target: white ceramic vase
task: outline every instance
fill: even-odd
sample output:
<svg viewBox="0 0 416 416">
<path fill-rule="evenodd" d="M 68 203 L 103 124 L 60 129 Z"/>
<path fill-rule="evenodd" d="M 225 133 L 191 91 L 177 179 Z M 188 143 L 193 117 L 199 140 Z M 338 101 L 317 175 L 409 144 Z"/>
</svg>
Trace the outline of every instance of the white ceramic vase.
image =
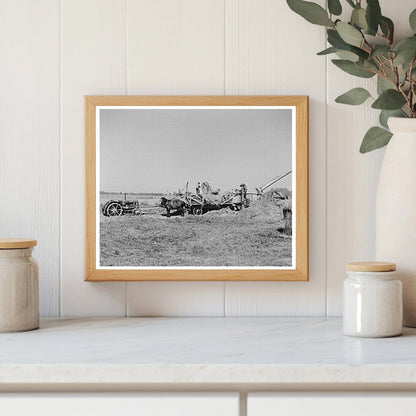
<svg viewBox="0 0 416 416">
<path fill-rule="evenodd" d="M 403 283 L 404 326 L 416 327 L 416 119 L 391 117 L 388 122 L 389 127 L 393 135 L 386 149 L 381 169 L 376 202 L 376 259 L 382 261 L 391 261 L 397 264 L 399 276 Z"/>
</svg>

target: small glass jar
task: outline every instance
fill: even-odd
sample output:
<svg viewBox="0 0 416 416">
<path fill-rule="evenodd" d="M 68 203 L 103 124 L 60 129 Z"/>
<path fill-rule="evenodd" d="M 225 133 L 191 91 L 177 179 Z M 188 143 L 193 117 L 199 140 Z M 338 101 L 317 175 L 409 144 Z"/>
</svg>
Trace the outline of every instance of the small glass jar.
<svg viewBox="0 0 416 416">
<path fill-rule="evenodd" d="M 345 335 L 357 337 L 389 337 L 401 335 L 402 331 L 403 308 L 402 303 L 402 283 L 398 278 L 395 264 L 382 262 L 362 262 L 358 263 L 350 263 L 346 266 L 348 277 L 344 282 L 343 291 L 343 331 Z"/>
<path fill-rule="evenodd" d="M 39 299 L 38 276 L 38 265 L 31 255 L 33 248 L 36 244 L 36 240 L 10 239 L 6 240 L 0 240 L 0 332 L 15 332 L 31 330 L 35 329 L 39 327 Z"/>
</svg>

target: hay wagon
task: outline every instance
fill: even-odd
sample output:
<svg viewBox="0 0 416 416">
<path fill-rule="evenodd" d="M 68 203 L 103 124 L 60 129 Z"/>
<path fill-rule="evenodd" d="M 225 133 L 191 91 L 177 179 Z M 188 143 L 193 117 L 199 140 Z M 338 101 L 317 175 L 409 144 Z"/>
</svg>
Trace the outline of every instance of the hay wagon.
<svg viewBox="0 0 416 416">
<path fill-rule="evenodd" d="M 187 192 L 183 198 L 186 203 L 187 210 L 194 215 L 202 215 L 206 212 L 228 208 L 234 211 L 238 211 L 250 205 L 250 201 L 247 197 L 247 186 L 241 183 L 240 188 L 219 197 L 216 193 L 211 191 L 202 193 L 197 193 L 195 194 Z"/>
</svg>

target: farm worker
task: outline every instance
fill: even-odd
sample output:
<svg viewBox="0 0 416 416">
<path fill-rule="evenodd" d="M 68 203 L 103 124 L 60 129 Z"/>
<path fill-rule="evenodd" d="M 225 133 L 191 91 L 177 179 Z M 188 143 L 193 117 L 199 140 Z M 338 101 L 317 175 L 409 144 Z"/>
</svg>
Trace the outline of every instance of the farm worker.
<svg viewBox="0 0 416 416">
<path fill-rule="evenodd" d="M 240 185 L 241 190 L 241 194 L 244 200 L 245 198 L 246 200 L 247 195 L 247 191 L 248 189 L 246 184 L 244 183 Z"/>
</svg>

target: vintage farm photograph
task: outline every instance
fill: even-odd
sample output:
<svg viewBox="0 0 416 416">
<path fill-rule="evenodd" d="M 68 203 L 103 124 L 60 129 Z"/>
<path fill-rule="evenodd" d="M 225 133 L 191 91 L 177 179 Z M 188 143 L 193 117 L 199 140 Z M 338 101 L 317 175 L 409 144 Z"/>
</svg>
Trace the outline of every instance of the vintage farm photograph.
<svg viewBox="0 0 416 416">
<path fill-rule="evenodd" d="M 101 268 L 294 268 L 294 214 L 295 210 L 294 127 L 295 110 L 286 107 L 100 107 L 97 121 L 97 197 L 99 201 L 97 224 L 97 266 Z"/>
</svg>

